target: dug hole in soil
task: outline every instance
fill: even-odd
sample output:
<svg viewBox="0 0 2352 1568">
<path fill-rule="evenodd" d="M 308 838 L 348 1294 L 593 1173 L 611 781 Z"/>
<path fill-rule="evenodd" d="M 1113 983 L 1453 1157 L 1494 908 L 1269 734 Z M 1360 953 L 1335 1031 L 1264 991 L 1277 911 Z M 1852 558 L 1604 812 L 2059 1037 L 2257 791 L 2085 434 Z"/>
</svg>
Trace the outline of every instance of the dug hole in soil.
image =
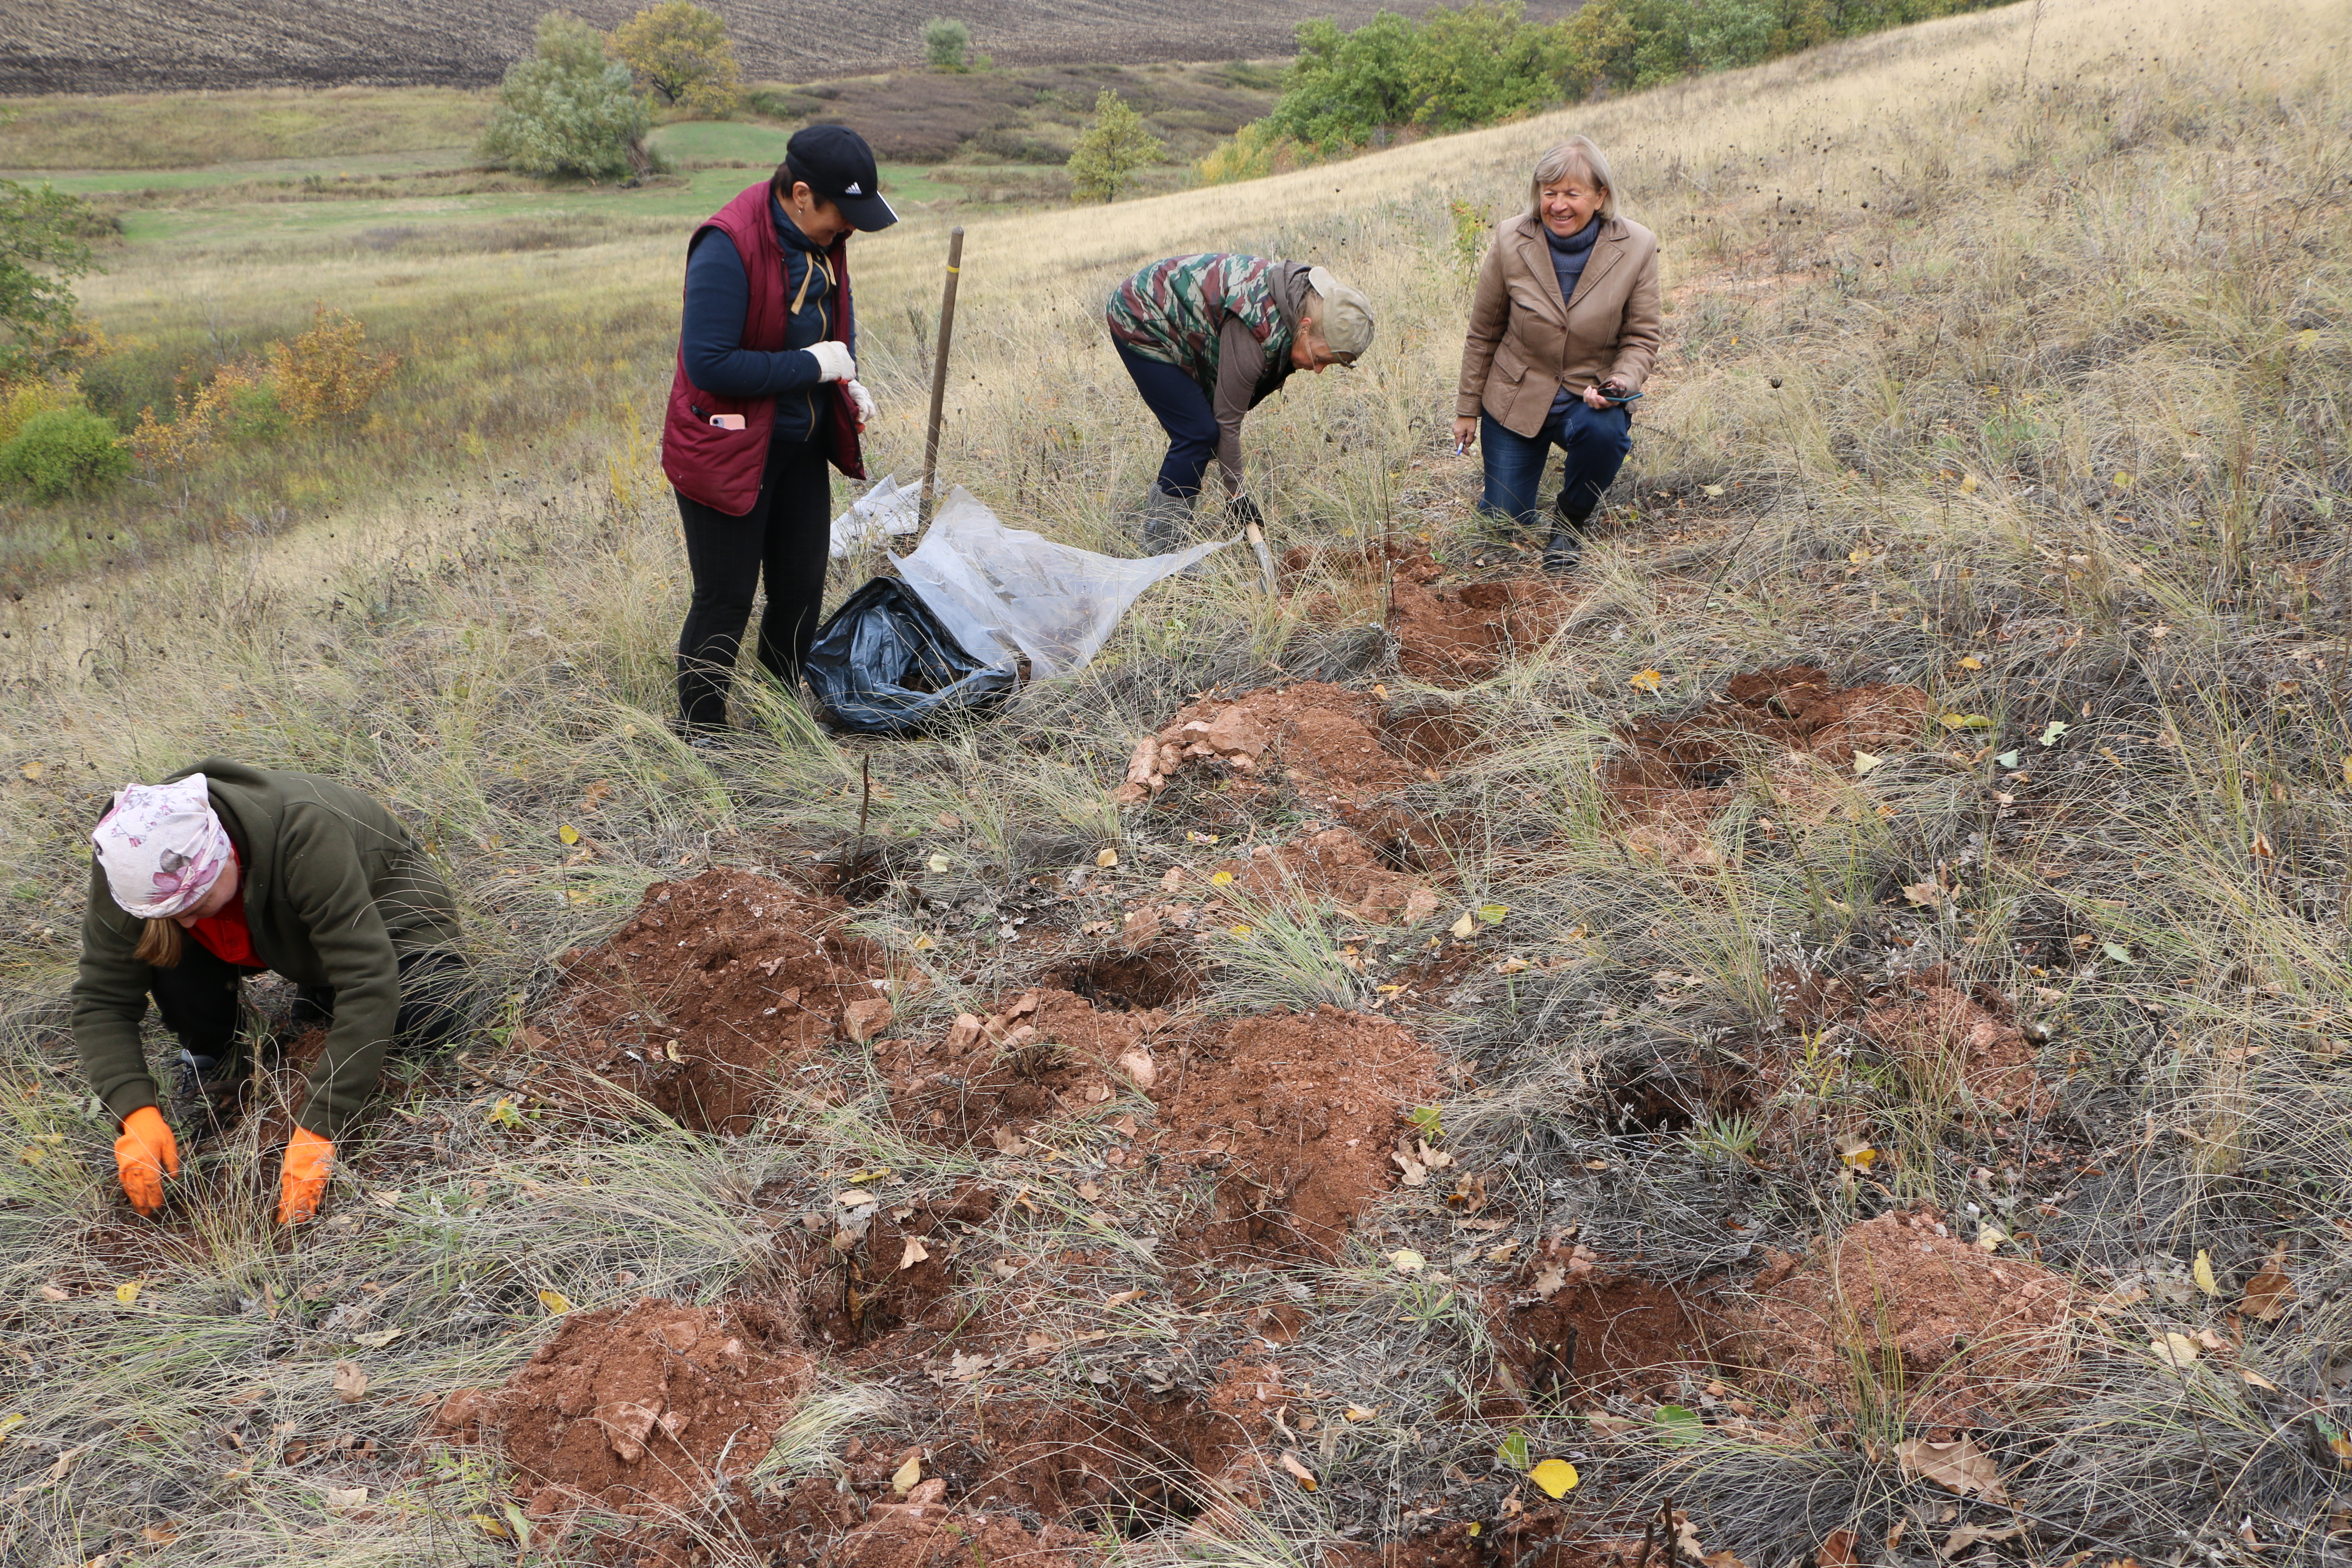
<svg viewBox="0 0 2352 1568">
<path fill-rule="evenodd" d="M 842 907 L 757 875 L 719 870 L 649 889 L 635 916 L 604 945 L 565 955 L 565 980 L 529 1038 L 584 1084 L 625 1089 L 699 1129 L 724 1134 L 752 1125 L 790 1096 L 819 1099 L 868 1051 L 891 1117 L 909 1137 L 980 1161 L 980 1175 L 945 1194 L 842 1209 L 834 1191 L 780 1195 L 775 1262 L 752 1273 L 753 1294 L 704 1308 L 653 1300 L 571 1315 L 504 1387 L 452 1394 L 434 1427 L 439 1440 L 495 1446 L 533 1515 L 556 1525 L 604 1515 L 614 1561 L 691 1562 L 694 1533 L 678 1521 L 727 1498 L 730 1527 L 788 1556 L 897 1564 L 986 1551 L 1016 1555 L 1092 1553 L 1076 1527 L 1192 1518 L 1207 1499 L 1244 1500 L 1294 1482 L 1277 1468 L 1283 1440 L 1262 1396 L 1280 1369 L 1219 1353 L 1191 1384 L 1146 1385 L 1125 1374 L 1040 1397 L 1037 1374 L 1086 1347 L 1058 1294 L 1084 1278 L 1139 1279 L 1129 1236 L 1156 1223 L 1152 1258 L 1131 1293 L 1192 1299 L 1235 1320 L 1210 1331 L 1217 1343 L 1271 1321 L 1262 1301 L 1228 1300 L 1231 1271 L 1333 1258 L 1352 1227 L 1395 1185 L 1402 1111 L 1436 1096 L 1441 1059 L 1402 1024 L 1336 1010 L 1205 1019 L 1140 1000 L 1180 1005 L 1197 976 L 1174 949 L 1116 952 L 1057 970 L 1094 995 L 1047 984 L 920 1034 L 889 1030 L 874 987 L 880 954 L 844 931 Z M 896 1385 L 895 1427 L 924 1430 L 920 1450 L 843 1448 L 831 1478 L 747 1496 L 743 1483 L 815 1378 L 826 1374 Z M 1052 1229 L 1058 1252 L 1035 1257 L 1019 1227 L 1045 1185 L 1092 1209 L 1087 1230 Z M 901 1490 L 908 1458 L 920 1459 L 921 1481 Z"/>
</svg>

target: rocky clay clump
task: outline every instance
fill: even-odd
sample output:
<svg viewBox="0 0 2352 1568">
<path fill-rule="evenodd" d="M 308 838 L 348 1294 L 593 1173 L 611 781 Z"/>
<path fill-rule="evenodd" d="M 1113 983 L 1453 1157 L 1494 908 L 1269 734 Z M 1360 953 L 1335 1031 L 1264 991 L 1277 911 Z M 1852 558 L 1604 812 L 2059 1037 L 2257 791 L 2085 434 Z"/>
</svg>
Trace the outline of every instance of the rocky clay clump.
<svg viewBox="0 0 2352 1568">
<path fill-rule="evenodd" d="M 1866 1405 L 1899 1405 L 1910 1421 L 1930 1427 L 1979 1426 L 2023 1408 L 2056 1375 L 2065 1361 L 2070 1291 L 2063 1279 L 2022 1258 L 1999 1257 L 1953 1235 L 1938 1215 L 1926 1209 L 1882 1215 L 1847 1228 L 1832 1246 L 1818 1246 L 1803 1258 L 1776 1252 L 1751 1287 L 1751 1300 L 1737 1317 L 1738 1353 L 1766 1384 L 1775 1384 L 1794 1405 L 1833 1416 Z"/>
<path fill-rule="evenodd" d="M 736 870 L 712 869 L 689 879 L 649 886 L 634 918 L 604 944 L 563 955 L 564 984 L 538 1026 L 545 1043 L 606 1082 L 627 1089 L 692 1129 L 743 1132 L 785 1092 L 822 1096 L 833 1079 L 826 1050 L 836 1041 L 866 1041 L 889 1021 L 889 1008 L 874 982 L 886 973 L 878 949 L 844 930 L 851 911 L 836 900 L 814 898 L 774 879 Z"/>
<path fill-rule="evenodd" d="M 1188 767 L 1211 767 L 1253 785 L 1286 781 L 1304 800 L 1325 805 L 1359 805 L 1423 780 L 1424 773 L 1387 748 L 1381 733 L 1382 702 L 1372 695 L 1317 681 L 1251 691 L 1229 698 L 1207 697 L 1186 704 L 1159 733 L 1138 742 L 1116 798 L 1121 805 L 1141 805 L 1154 797 Z"/>
<path fill-rule="evenodd" d="M 763 1456 L 805 1386 L 813 1365 L 788 1321 L 772 1308 L 757 1301 L 699 1309 L 664 1300 L 643 1300 L 630 1305 L 568 1314 L 556 1331 L 500 1389 L 456 1391 L 443 1402 L 434 1425 L 435 1436 L 456 1443 L 499 1442 L 508 1458 L 534 1483 L 526 1507 L 533 1518 L 550 1518 L 593 1505 L 625 1514 L 648 1516 L 690 1505 L 723 1484 L 719 1460 L 726 1454 L 730 1475 L 744 1475 Z"/>
</svg>

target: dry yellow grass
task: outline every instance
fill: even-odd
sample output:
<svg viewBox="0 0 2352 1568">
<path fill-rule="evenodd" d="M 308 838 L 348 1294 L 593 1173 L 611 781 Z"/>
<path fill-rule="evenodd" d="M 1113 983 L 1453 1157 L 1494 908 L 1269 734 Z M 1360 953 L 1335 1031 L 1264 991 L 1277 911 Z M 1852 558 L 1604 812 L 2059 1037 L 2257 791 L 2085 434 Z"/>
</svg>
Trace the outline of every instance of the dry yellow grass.
<svg viewBox="0 0 2352 1568">
<path fill-rule="evenodd" d="M 1444 204 L 1508 207 L 1537 147 L 1582 129 L 1615 153 L 1631 213 L 1665 237 L 1670 347 L 1618 503 L 1559 637 L 1454 697 L 1504 744 L 1429 790 L 1432 821 L 1468 825 L 1460 892 L 1508 918 L 1481 941 L 1539 962 L 1414 1016 L 1480 1064 L 1485 1087 L 1444 1107 L 1465 1163 L 1492 1173 L 1517 1222 L 1688 1275 L 1723 1264 L 1734 1219 L 1774 1246 L 1903 1199 L 2028 1232 L 2044 1261 L 2102 1292 L 2101 1268 L 2137 1284 L 2085 1322 L 2072 1383 L 2015 1427 L 1981 1433 L 2041 1546 L 2168 1559 L 2184 1540 L 2315 1563 L 2337 1482 L 2305 1434 L 2348 1340 L 2339 1308 L 2313 1292 L 2277 1330 L 2228 1317 L 2233 1298 L 2170 1290 L 2200 1249 L 2234 1288 L 2276 1239 L 2307 1284 L 2352 1261 L 2330 1213 L 2351 1178 L 2342 435 L 2352 320 L 2346 17 L 2340 5 L 2017 5 L 1758 69 L 1258 184 L 974 224 L 969 242 L 946 476 L 1049 533 L 1105 543 L 1140 492 L 1159 439 L 1100 340 L 1102 289 L 1158 254 L 1217 246 L 1327 260 L 1373 294 L 1381 344 L 1366 367 L 1297 386 L 1249 428 L 1283 542 L 1424 533 L 1451 562 L 1501 554 L 1465 519 L 1473 467 L 1440 450 L 1464 303 Z M 391 1283 L 385 1323 L 414 1334 L 370 1358 L 401 1394 L 430 1394 L 510 1366 L 538 1331 L 530 1290 L 561 1289 L 583 1306 L 656 1288 L 715 1296 L 745 1279 L 766 1237 L 744 1195 L 768 1179 L 820 1194 L 826 1177 L 887 1149 L 918 1180 L 946 1179 L 856 1111 L 724 1145 L 567 1123 L 545 1149 L 515 1150 L 445 1080 L 403 1090 L 417 1114 L 448 1115 L 451 1156 L 417 1171 L 402 1207 L 279 1250 L 252 1205 L 226 1202 L 204 1242 L 142 1255 L 154 1315 L 114 1310 L 104 1133 L 78 1099 L 53 1012 L 73 955 L 79 836 L 103 790 L 217 748 L 340 773 L 398 801 L 458 882 L 479 958 L 526 1008 L 546 958 L 610 924 L 650 879 L 711 861 L 754 863 L 846 836 L 858 820 L 857 755 L 755 697 L 765 740 L 739 757 L 688 754 L 666 738 L 668 652 L 683 569 L 642 418 L 617 430 L 582 418 L 556 456 L 349 510 L 332 526 L 27 599 L 1 621 L 0 815 L 15 848 L 5 974 L 7 1111 L 38 1158 L 0 1168 L 0 1294 L 37 1370 L 12 1398 L 33 1418 L 0 1448 L 0 1556 L 83 1562 L 150 1523 L 194 1563 L 412 1561 L 486 1536 L 466 1519 L 503 1494 L 478 1469 L 371 1473 L 378 1510 L 338 1525 L 318 1505 L 314 1477 L 220 1447 L 210 1414 L 249 1376 L 275 1418 L 331 1429 L 321 1316 L 362 1277 Z M 897 952 L 935 932 L 927 1008 L 1024 978 L 1019 954 L 950 930 L 943 905 L 1076 865 L 1108 844 L 1139 890 L 1202 858 L 1170 816 L 1106 804 L 1133 739 L 1210 684 L 1255 685 L 1378 647 L 1349 635 L 1376 602 L 1266 605 L 1237 563 L 1149 600 L 1083 678 L 1029 692 L 999 724 L 872 755 L 871 826 L 954 868 L 863 924 Z M 1624 720 L 1719 690 L 1726 676 L 1801 656 L 1847 678 L 1905 679 L 1958 720 L 1868 780 L 1817 780 L 1810 815 L 1783 810 L 1759 773 L 1709 826 L 1706 877 L 1631 855 L 1596 797 L 1592 764 Z M 532 256 L 274 260 L 241 238 L 176 280 L 105 280 L 100 313 L 161 322 L 211 292 L 292 310 L 317 278 L 421 316 L 564 303 L 593 344 L 552 366 L 540 342 L 482 345 L 467 371 L 551 407 L 562 376 L 625 375 L 648 410 L 669 334 L 676 235 Z M 1900 1408 L 1860 1369 L 1763 1436 L 1717 1412 L 1690 1443 L 1608 1445 L 1566 1416 L 1529 1417 L 1530 1443 L 1594 1455 L 1586 1493 L 1670 1495 L 1750 1563 L 1801 1559 L 1860 1521 L 1874 1540 L 1924 1495 L 1877 1439 Z M 1278 1515 L 1246 1556 L 1290 1558 L 1352 1508 L 1366 1518 L 1475 1489 L 1502 1436 L 1457 1396 L 1483 1373 L 1475 1292 L 1398 1285 L 1367 1256 L 1324 1293 L 1296 1354 L 1334 1367 L 1403 1344 L 1383 1410 L 1326 1470 L 1328 1519 Z M 1802 957 L 1873 974 L 1936 965 L 2014 995 L 2059 1026 L 2043 1079 L 2059 1108 L 1997 1136 L 1867 1054 L 1777 1033 L 1773 967 Z M 1794 1054 L 1753 1125 L 1610 1136 L 1591 1087 L 1633 1047 L 1768 1045 Z M 922 217 L 857 246 L 868 360 L 889 417 L 877 467 L 909 471 L 922 381 L 907 311 L 933 298 L 941 236 Z M 1339 930 L 1309 911 L 1219 1000 L 1310 994 Z M 527 1173 L 554 1196 L 459 1222 L 467 1182 Z M 554 828 L 595 793 L 600 855 L 567 867 Z M 629 1290 L 603 1249 L 624 1232 L 666 1253 Z M 2185 1373 L 2149 1357 L 2152 1335 L 2215 1331 Z M 1874 1171 L 1837 1160 L 1830 1134 L 1866 1125 L 1886 1153 Z M 290 1320 L 204 1304 L 319 1295 Z M 240 1145 L 222 1159 L 232 1191 L 275 1167 Z M 41 1304 L 39 1282 L 78 1281 L 74 1301 Z"/>
</svg>

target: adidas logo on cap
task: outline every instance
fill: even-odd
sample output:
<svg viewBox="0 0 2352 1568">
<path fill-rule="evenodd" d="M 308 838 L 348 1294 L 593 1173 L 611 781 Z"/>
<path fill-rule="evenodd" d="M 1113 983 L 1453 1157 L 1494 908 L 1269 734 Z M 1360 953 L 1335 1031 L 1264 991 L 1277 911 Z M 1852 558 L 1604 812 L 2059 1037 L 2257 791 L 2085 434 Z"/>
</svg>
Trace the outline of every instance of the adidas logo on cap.
<svg viewBox="0 0 2352 1568">
<path fill-rule="evenodd" d="M 856 196 L 863 194 L 858 183 L 852 181 L 845 189 L 845 195 Z"/>
</svg>

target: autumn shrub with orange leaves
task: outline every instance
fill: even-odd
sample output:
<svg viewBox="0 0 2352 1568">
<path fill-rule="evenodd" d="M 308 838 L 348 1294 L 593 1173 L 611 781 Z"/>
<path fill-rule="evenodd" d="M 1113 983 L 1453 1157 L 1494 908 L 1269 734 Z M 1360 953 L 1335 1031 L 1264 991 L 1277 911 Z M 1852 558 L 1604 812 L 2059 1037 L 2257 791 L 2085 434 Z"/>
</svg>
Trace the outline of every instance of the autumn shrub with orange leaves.
<svg viewBox="0 0 2352 1568">
<path fill-rule="evenodd" d="M 270 440 L 289 429 L 352 419 L 362 414 L 399 368 L 400 355 L 368 352 L 363 322 L 322 304 L 314 311 L 314 327 L 292 339 L 274 341 L 260 353 L 223 365 L 192 395 L 184 395 L 171 421 L 158 420 L 152 406 L 144 410 L 130 438 L 134 455 L 150 468 L 185 475 L 203 465 L 220 446 Z"/>
</svg>

